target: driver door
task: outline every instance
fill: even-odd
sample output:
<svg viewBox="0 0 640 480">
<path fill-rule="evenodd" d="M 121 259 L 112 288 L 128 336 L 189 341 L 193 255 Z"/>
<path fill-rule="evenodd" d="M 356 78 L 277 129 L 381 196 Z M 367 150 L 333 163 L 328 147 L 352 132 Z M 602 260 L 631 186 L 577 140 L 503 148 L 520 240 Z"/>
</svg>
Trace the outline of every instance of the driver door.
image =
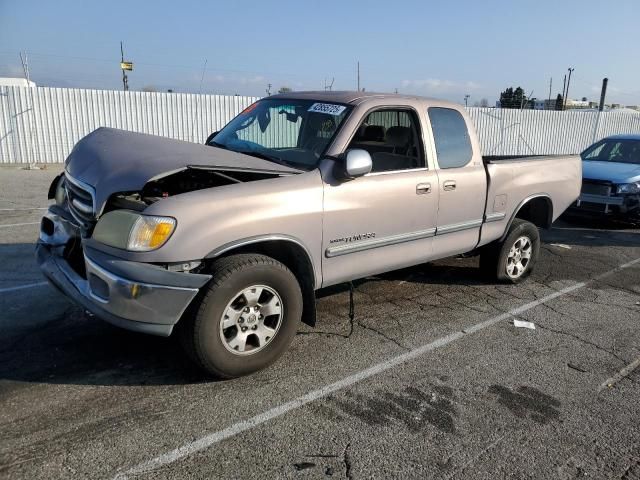
<svg viewBox="0 0 640 480">
<path fill-rule="evenodd" d="M 408 108 L 374 110 L 367 115 L 347 149 L 364 149 L 371 155 L 373 164 L 371 173 L 351 180 L 333 181 L 325 170 L 322 257 L 323 287 L 334 284 L 424 262 L 431 258 L 433 237 L 436 230 L 438 199 L 438 179 L 436 173 L 427 168 L 420 124 L 416 112 Z"/>
</svg>

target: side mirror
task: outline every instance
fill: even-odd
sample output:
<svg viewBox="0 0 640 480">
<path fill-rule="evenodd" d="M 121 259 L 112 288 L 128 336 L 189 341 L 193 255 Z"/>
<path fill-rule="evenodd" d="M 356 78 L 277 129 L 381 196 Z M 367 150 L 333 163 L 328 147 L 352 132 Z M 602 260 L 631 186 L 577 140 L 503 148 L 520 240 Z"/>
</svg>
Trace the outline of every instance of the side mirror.
<svg viewBox="0 0 640 480">
<path fill-rule="evenodd" d="M 219 132 L 220 131 L 216 131 L 212 133 L 206 138 L 205 145 L 208 145 L 215 137 Z"/>
<path fill-rule="evenodd" d="M 348 178 L 354 178 L 359 177 L 371 172 L 372 168 L 372 158 L 368 151 L 361 149 L 354 149 L 347 151 L 345 163 L 345 173 Z"/>
</svg>

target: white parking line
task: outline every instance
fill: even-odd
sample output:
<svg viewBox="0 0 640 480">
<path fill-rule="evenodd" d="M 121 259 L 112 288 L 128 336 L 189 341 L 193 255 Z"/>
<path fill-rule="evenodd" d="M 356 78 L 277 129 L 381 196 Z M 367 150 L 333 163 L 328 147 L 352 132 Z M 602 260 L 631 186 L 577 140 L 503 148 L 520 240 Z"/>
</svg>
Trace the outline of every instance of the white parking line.
<svg viewBox="0 0 640 480">
<path fill-rule="evenodd" d="M 224 429 L 212 433 L 135 466 L 123 472 L 116 474 L 115 479 L 125 479 L 130 475 L 137 475 L 175 462 L 195 453 L 208 448 L 226 439 L 251 429 L 337 391 L 347 388 L 370 377 L 374 376 L 406 362 L 505 320 L 525 312 L 544 303 L 582 288 L 587 285 L 590 281 L 578 283 L 516 308 L 500 315 L 478 323 L 459 331 L 455 332 L 405 353 L 379 363 L 366 369 L 348 376 L 336 382 L 317 389 L 290 401 L 273 408 L 248 419 L 236 423 Z M 594 278 L 600 279 L 636 264 L 640 262 L 639 258 L 619 266 Z"/>
<path fill-rule="evenodd" d="M 22 208 L 0 208 L 0 211 L 21 211 L 40 210 L 46 210 L 49 208 L 47 207 L 26 207 Z"/>
<path fill-rule="evenodd" d="M 599 386 L 598 391 L 601 391 L 607 388 L 611 388 L 618 382 L 633 372 L 637 368 L 640 366 L 640 356 L 638 358 L 615 374 L 615 375 L 608 379 Z"/>
<path fill-rule="evenodd" d="M 36 225 L 41 223 L 39 222 L 26 222 L 28 223 L 24 223 L 10 224 L 0 225 L 0 228 L 14 227 L 30 225 Z"/>
<path fill-rule="evenodd" d="M 12 287 L 4 288 L 0 288 L 0 293 L 4 293 L 16 291 L 26 289 L 38 287 L 43 286 L 48 284 L 48 282 L 39 282 L 37 283 L 29 284 Z"/>
</svg>

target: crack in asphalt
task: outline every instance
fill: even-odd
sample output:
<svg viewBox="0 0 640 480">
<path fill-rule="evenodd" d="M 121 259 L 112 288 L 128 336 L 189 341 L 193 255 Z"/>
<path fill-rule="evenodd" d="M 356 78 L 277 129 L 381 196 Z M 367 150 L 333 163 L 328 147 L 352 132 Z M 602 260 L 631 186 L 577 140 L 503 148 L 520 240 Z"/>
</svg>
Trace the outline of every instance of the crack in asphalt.
<svg viewBox="0 0 640 480">
<path fill-rule="evenodd" d="M 479 452 L 475 455 L 472 458 L 449 474 L 444 478 L 450 479 L 462 472 L 479 460 L 481 456 L 496 446 L 505 438 L 507 434 L 503 434 L 494 441 L 490 443 Z"/>
<path fill-rule="evenodd" d="M 597 349 L 602 351 L 612 356 L 625 365 L 627 362 L 615 353 L 593 342 L 587 340 L 577 335 L 561 330 L 551 328 L 543 325 L 539 323 L 535 324 L 541 329 L 550 331 L 551 332 L 568 336 L 573 338 L 587 345 L 593 346 Z"/>
<path fill-rule="evenodd" d="M 351 480 L 353 479 L 352 472 L 352 464 L 350 456 L 349 451 L 351 444 L 352 443 L 348 442 L 344 449 L 343 454 L 343 462 L 345 466 L 345 477 L 347 480 Z"/>
<path fill-rule="evenodd" d="M 410 351 L 410 348 L 404 345 L 394 338 L 387 335 L 381 331 L 373 327 L 368 326 L 364 324 L 360 321 L 356 321 L 357 325 L 364 329 L 374 332 L 389 341 L 393 343 L 397 346 L 406 351 Z"/>
<path fill-rule="evenodd" d="M 587 373 L 587 370 L 586 370 L 571 363 L 567 363 L 567 367 L 571 369 L 575 370 L 581 373 Z"/>
</svg>

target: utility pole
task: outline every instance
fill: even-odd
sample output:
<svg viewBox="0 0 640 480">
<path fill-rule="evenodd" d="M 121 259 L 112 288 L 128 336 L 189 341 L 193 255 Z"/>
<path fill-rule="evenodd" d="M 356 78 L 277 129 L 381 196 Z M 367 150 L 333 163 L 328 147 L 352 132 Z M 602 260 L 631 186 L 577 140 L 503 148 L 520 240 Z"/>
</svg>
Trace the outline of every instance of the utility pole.
<svg viewBox="0 0 640 480">
<path fill-rule="evenodd" d="M 272 85 L 271 83 L 268 83 L 268 88 L 267 86 L 266 92 L 267 96 L 270 96 L 271 95 L 271 91 Z"/>
<path fill-rule="evenodd" d="M 359 60 L 357 63 L 357 91 L 360 92 L 360 69 Z"/>
<path fill-rule="evenodd" d="M 121 40 L 120 44 L 121 48 L 121 61 L 120 65 L 122 70 L 123 76 L 123 86 L 125 92 L 129 90 L 128 82 L 128 78 L 126 72 L 127 71 L 133 71 L 133 63 L 129 61 L 125 61 L 124 58 L 123 43 Z"/>
<path fill-rule="evenodd" d="M 120 44 L 121 48 L 121 66 L 123 78 L 123 88 L 124 92 L 129 90 L 128 83 L 128 79 L 126 73 L 124 56 L 123 49 L 123 43 L 121 40 Z"/>
<path fill-rule="evenodd" d="M 468 100 L 470 97 L 469 93 L 468 95 L 467 93 L 464 97 L 465 107 L 469 106 L 468 105 Z"/>
<path fill-rule="evenodd" d="M 332 87 L 335 80 L 335 77 L 333 77 L 330 84 L 327 84 L 327 79 L 325 78 L 324 86 L 324 90 L 327 91 L 332 91 Z"/>
<path fill-rule="evenodd" d="M 563 83 L 562 100 L 563 102 L 562 106 L 562 110 L 564 110 L 564 104 L 566 96 L 566 83 L 567 77 L 565 73 Z"/>
<path fill-rule="evenodd" d="M 598 110 L 601 112 L 604 110 L 606 93 L 608 82 L 608 78 L 604 78 L 602 82 L 602 86 L 601 93 L 599 108 Z"/>
<path fill-rule="evenodd" d="M 549 94 L 548 98 L 549 102 L 550 103 L 552 92 L 552 77 L 550 77 L 549 90 Z"/>
<path fill-rule="evenodd" d="M 28 85 L 29 85 L 30 80 L 30 76 L 28 62 L 27 54 L 28 53 L 24 52 L 24 58 L 22 52 L 20 52 L 20 57 L 23 69 L 23 72 Z"/>
<path fill-rule="evenodd" d="M 564 99 L 564 109 L 566 109 L 568 95 L 569 93 L 569 89 L 570 85 L 571 75 L 574 70 L 574 68 L 570 68 L 572 67 L 568 68 L 569 75 L 567 80 L 566 91 L 566 95 Z"/>
</svg>

